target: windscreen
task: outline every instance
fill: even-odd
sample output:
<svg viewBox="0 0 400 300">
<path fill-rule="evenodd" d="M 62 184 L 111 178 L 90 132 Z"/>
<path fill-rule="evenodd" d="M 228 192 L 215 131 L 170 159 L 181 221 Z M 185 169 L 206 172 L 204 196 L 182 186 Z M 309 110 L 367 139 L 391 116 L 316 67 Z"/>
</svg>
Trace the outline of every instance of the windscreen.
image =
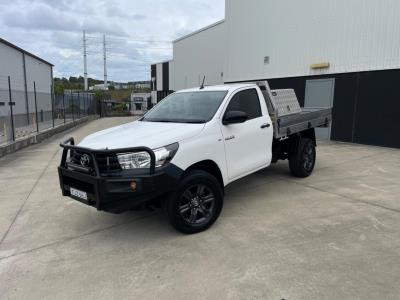
<svg viewBox="0 0 400 300">
<path fill-rule="evenodd" d="M 172 94 L 163 100 L 144 116 L 142 121 L 153 122 L 165 122 L 188 123 L 205 123 L 211 120 L 217 111 L 228 91 L 205 91 L 203 92 L 190 92 L 176 93 Z"/>
</svg>

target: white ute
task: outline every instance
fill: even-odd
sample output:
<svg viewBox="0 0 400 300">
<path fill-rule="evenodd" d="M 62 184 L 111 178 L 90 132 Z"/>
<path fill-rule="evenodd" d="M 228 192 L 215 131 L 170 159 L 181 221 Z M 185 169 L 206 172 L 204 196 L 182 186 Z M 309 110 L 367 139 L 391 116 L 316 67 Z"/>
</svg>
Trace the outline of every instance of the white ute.
<svg viewBox="0 0 400 300">
<path fill-rule="evenodd" d="M 138 121 L 99 132 L 87 137 L 76 147 L 73 138 L 60 145 L 64 148 L 63 157 L 59 169 L 60 183 L 63 194 L 100 210 L 118 213 L 155 200 L 163 206 L 171 224 L 178 230 L 185 233 L 196 233 L 208 229 L 219 217 L 223 204 L 224 188 L 238 179 L 258 171 L 279 160 L 288 159 L 291 172 L 295 177 L 308 177 L 314 169 L 316 153 L 315 127 L 327 127 L 331 121 L 331 108 L 321 108 L 301 109 L 293 90 L 271 90 L 266 82 L 202 87 L 175 92 L 163 100 Z"/>
</svg>

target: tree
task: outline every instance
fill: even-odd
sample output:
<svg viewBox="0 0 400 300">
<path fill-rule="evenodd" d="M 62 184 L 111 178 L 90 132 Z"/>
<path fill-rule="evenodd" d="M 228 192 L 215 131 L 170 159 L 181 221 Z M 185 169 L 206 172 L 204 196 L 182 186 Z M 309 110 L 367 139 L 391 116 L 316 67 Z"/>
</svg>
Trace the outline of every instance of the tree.
<svg viewBox="0 0 400 300">
<path fill-rule="evenodd" d="M 63 83 L 59 81 L 55 81 L 54 90 L 55 95 L 64 95 L 64 91 L 65 89 Z"/>
<path fill-rule="evenodd" d="M 72 83 L 78 83 L 78 78 L 76 77 L 71 76 L 70 78 L 69 76 L 69 82 Z"/>
<path fill-rule="evenodd" d="M 94 97 L 94 99 L 98 102 L 102 101 L 104 98 L 104 93 L 101 91 L 96 91 Z"/>
</svg>

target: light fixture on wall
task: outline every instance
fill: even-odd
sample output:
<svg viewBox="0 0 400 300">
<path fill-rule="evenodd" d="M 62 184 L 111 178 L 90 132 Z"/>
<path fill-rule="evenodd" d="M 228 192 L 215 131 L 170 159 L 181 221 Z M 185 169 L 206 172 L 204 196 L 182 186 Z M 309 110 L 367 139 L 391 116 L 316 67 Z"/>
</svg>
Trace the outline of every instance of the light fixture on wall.
<svg viewBox="0 0 400 300">
<path fill-rule="evenodd" d="M 320 63 L 316 63 L 311 65 L 310 67 L 314 70 L 327 69 L 330 67 L 330 63 L 328 62 L 322 62 Z"/>
<path fill-rule="evenodd" d="M 270 64 L 270 56 L 265 56 L 264 59 L 264 64 Z"/>
</svg>

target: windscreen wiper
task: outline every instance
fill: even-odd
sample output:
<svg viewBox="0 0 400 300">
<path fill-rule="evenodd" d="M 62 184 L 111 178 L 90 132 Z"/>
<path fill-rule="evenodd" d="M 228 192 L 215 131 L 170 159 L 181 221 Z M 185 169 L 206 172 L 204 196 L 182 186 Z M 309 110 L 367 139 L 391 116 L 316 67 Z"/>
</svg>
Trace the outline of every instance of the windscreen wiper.
<svg viewBox="0 0 400 300">
<path fill-rule="evenodd" d="M 175 123 L 177 122 L 173 120 L 159 119 L 143 119 L 143 121 L 148 122 L 154 122 L 169 123 Z"/>
<path fill-rule="evenodd" d="M 201 124 L 206 123 L 206 120 L 188 120 L 186 121 L 182 121 L 182 123 L 197 124 Z"/>
<path fill-rule="evenodd" d="M 169 123 L 180 123 L 195 124 L 199 124 L 206 123 L 206 120 L 191 120 L 173 119 L 145 119 L 142 121 L 152 122 Z"/>
</svg>

